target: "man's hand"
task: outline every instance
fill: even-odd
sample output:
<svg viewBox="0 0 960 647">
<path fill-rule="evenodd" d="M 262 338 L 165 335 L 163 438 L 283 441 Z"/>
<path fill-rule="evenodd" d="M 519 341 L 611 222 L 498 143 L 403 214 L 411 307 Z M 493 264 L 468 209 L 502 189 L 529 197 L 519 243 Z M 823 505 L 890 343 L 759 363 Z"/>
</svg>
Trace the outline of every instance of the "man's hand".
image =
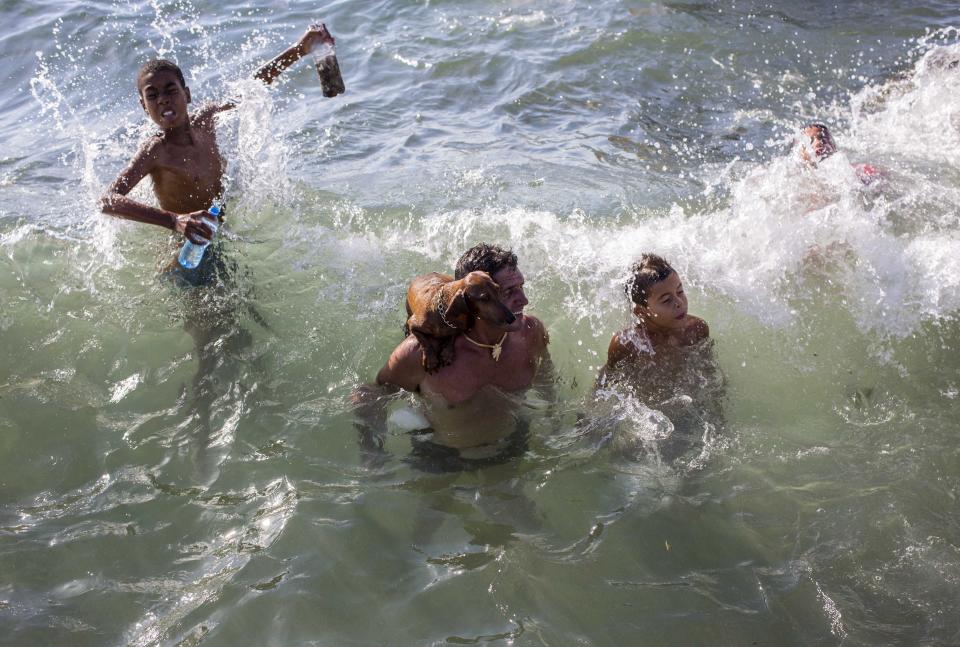
<svg viewBox="0 0 960 647">
<path fill-rule="evenodd" d="M 174 229 L 185 236 L 189 240 L 195 244 L 201 244 L 209 243 L 215 233 L 213 229 L 207 224 L 206 219 L 213 217 L 206 210 L 202 210 L 186 214 L 179 214 L 175 216 L 174 225 Z"/>
<path fill-rule="evenodd" d="M 387 425 L 386 405 L 391 396 L 398 390 L 393 387 L 370 384 L 364 384 L 355 388 L 349 399 L 354 411 L 356 418 L 354 425 L 358 433 L 358 443 L 361 449 L 361 462 L 368 468 L 379 467 L 384 463 L 388 455 L 384 447 Z"/>
<path fill-rule="evenodd" d="M 333 45 L 335 44 L 335 40 L 323 23 L 319 23 L 310 26 L 298 43 L 302 56 L 311 53 L 316 46 L 322 43 Z"/>
</svg>

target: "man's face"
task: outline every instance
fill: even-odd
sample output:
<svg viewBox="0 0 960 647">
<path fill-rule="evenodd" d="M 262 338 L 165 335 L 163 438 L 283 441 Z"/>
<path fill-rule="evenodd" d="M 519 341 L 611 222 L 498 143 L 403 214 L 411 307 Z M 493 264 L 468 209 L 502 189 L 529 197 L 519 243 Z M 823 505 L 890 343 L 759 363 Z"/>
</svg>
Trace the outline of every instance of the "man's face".
<svg viewBox="0 0 960 647">
<path fill-rule="evenodd" d="M 684 326 L 687 313 L 688 301 L 678 274 L 674 271 L 663 280 L 650 287 L 647 297 L 647 302 L 645 306 L 637 305 L 634 310 L 651 327 L 663 329 L 678 329 Z"/>
<path fill-rule="evenodd" d="M 141 104 L 148 115 L 157 125 L 166 130 L 180 126 L 187 123 L 187 105 L 190 101 L 190 90 L 181 84 L 176 73 L 170 70 L 160 70 L 142 76 L 139 81 L 139 88 Z"/>
<path fill-rule="evenodd" d="M 523 309 L 528 303 L 524 290 L 524 277 L 517 267 L 505 267 L 491 275 L 493 279 L 500 287 L 500 298 L 504 305 L 517 317 L 516 321 L 504 329 L 508 330 L 519 330 L 522 324 Z"/>
</svg>

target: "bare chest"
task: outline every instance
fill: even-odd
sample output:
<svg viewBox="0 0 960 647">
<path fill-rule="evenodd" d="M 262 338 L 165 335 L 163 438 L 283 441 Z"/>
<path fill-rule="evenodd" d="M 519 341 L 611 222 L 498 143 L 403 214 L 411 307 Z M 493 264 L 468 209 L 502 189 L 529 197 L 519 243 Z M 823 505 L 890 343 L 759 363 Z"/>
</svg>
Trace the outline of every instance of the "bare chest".
<svg viewBox="0 0 960 647">
<path fill-rule="evenodd" d="M 423 387 L 435 393 L 441 394 L 450 405 L 462 404 L 472 398 L 485 387 L 492 386 L 508 392 L 526 389 L 532 384 L 538 367 L 539 356 L 524 344 L 518 343 L 511 347 L 505 346 L 499 360 L 494 360 L 490 351 L 485 349 L 462 348 L 463 340 L 457 339 L 457 354 L 454 363 L 433 374 L 429 374 L 423 381 Z"/>
<path fill-rule="evenodd" d="M 212 133 L 200 132 L 194 135 L 194 142 L 189 145 L 169 145 L 164 147 L 151 174 L 155 192 L 162 208 L 179 213 L 186 213 L 208 208 L 213 199 L 221 195 L 224 164 Z"/>
</svg>

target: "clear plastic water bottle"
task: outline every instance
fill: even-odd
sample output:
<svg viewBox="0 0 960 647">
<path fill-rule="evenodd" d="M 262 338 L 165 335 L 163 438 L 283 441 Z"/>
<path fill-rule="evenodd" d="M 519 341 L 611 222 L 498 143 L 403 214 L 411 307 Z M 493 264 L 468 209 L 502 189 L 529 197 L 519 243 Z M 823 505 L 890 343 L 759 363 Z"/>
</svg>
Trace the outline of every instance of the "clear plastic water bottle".
<svg viewBox="0 0 960 647">
<path fill-rule="evenodd" d="M 210 241 L 199 244 L 193 243 L 188 237 L 183 246 L 179 255 L 179 264 L 186 269 L 194 269 L 200 264 L 204 253 Z M 204 216 L 204 221 L 212 230 L 215 236 L 219 225 L 219 215 L 221 211 L 221 202 L 215 201 L 207 211 L 208 217 Z"/>
</svg>

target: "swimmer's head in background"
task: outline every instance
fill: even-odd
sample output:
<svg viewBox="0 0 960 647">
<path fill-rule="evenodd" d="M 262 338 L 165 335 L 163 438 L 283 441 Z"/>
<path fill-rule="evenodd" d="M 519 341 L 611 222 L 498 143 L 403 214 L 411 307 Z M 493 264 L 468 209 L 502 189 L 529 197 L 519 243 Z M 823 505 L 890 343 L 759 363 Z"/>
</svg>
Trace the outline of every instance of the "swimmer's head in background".
<svg viewBox="0 0 960 647">
<path fill-rule="evenodd" d="M 636 306 L 646 306 L 651 287 L 656 284 L 666 279 L 675 271 L 667 261 L 658 255 L 650 253 L 646 253 L 641 256 L 640 260 L 634 263 L 630 269 L 631 275 L 625 286 L 625 292 Z"/>
<path fill-rule="evenodd" d="M 807 163 L 814 164 L 832 155 L 837 151 L 837 147 L 827 126 L 821 123 L 811 123 L 804 127 L 802 132 L 799 151 L 800 158 Z"/>
</svg>

